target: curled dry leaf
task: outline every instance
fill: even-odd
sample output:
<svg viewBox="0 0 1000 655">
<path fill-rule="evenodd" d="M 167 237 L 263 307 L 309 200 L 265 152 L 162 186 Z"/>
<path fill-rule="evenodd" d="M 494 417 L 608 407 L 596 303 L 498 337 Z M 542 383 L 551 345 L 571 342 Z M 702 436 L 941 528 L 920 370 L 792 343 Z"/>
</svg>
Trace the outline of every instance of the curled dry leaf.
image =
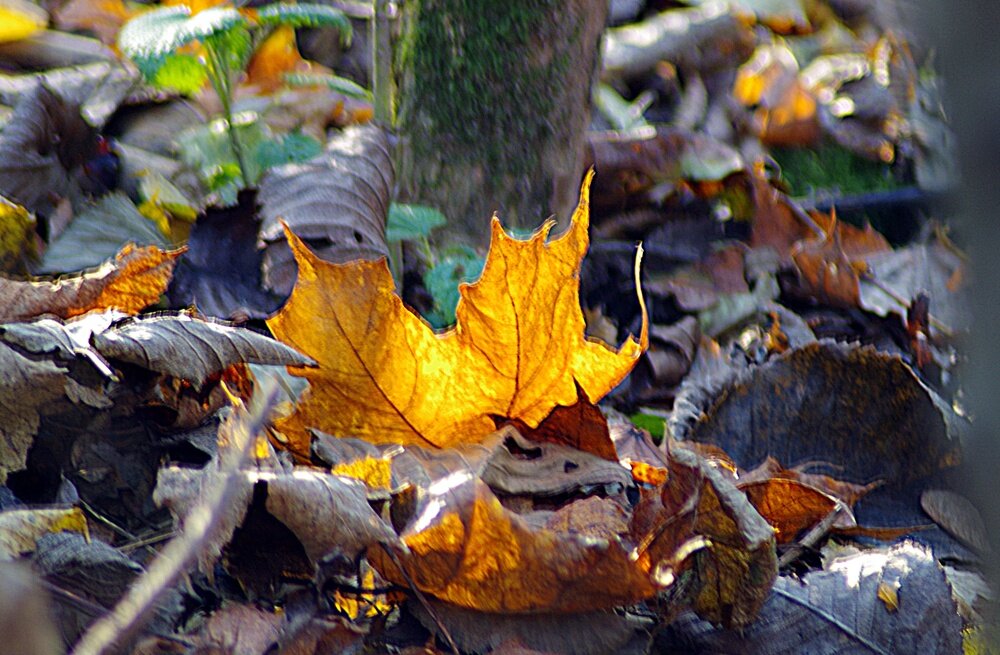
<svg viewBox="0 0 1000 655">
<path fill-rule="evenodd" d="M 239 362 L 266 364 L 310 365 L 311 361 L 286 345 L 252 331 L 184 314 L 139 318 L 120 323 L 90 337 L 94 348 L 107 358 L 138 365 L 149 370 L 186 380 L 199 387 L 214 373 L 218 373 Z"/>
<path fill-rule="evenodd" d="M 532 441 L 566 445 L 614 462 L 618 462 L 618 456 L 612 443 L 606 418 L 599 408 L 587 399 L 585 393 L 580 390 L 580 396 L 576 403 L 569 406 L 557 406 L 537 427 L 531 428 L 518 418 L 509 422 L 522 434 Z"/>
<path fill-rule="evenodd" d="M 588 175 L 569 229 L 557 238 L 547 239 L 554 223 L 550 222 L 524 242 L 507 235 L 495 217 L 492 224 L 492 245 L 479 282 L 461 286 L 456 328 L 439 334 L 403 305 L 385 262 L 360 261 L 339 265 L 321 261 L 289 230 L 288 237 L 299 265 L 299 280 L 285 308 L 267 323 L 276 337 L 318 360 L 319 368 L 293 371 L 311 381 L 311 390 L 292 415 L 277 424 L 289 439 L 288 449 L 305 458 L 310 453 L 309 427 L 340 436 L 359 436 L 376 442 L 445 447 L 479 440 L 495 431 L 495 416 L 520 420 L 530 427 L 536 427 L 555 407 L 572 405 L 579 398 L 579 389 L 596 402 L 626 376 L 648 343 L 645 315 L 640 339 L 630 338 L 617 350 L 585 338 L 583 314 L 579 306 L 579 268 L 588 244 Z"/>
<path fill-rule="evenodd" d="M 665 653 L 677 648 L 690 653 L 745 653 L 751 655 L 792 655 L 804 652 L 804 643 L 810 652 L 835 653 L 938 653 L 956 655 L 962 652 L 962 623 L 941 567 L 929 551 L 909 541 L 887 549 L 866 551 L 834 560 L 823 570 L 806 574 L 803 580 L 781 577 L 775 584 L 775 591 L 762 609 L 760 619 L 741 632 L 715 629 L 686 615 L 670 628 L 677 638 L 677 644 L 659 644 Z M 877 594 L 881 583 L 899 588 L 900 611 L 890 612 Z"/>
<path fill-rule="evenodd" d="M 485 483 L 462 470 L 434 483 L 400 536 L 410 551 L 397 557 L 418 589 L 459 607 L 487 612 L 579 612 L 627 605 L 655 594 L 660 589 L 648 569 L 628 558 L 632 546 L 622 537 L 627 533 L 628 517 L 618 504 L 606 499 L 591 498 L 573 503 L 554 513 L 542 525 L 505 509 Z M 400 584 L 408 584 L 391 558 L 381 549 L 369 550 L 369 559 L 382 574 Z"/>
<path fill-rule="evenodd" d="M 176 260 L 182 251 L 164 251 L 154 246 L 137 247 L 130 244 L 121 249 L 113 261 L 106 262 L 95 271 L 53 281 L 18 281 L 0 277 L 0 322 L 22 321 L 45 315 L 52 315 L 65 319 L 92 311 L 114 309 L 131 315 L 157 301 L 166 290 Z"/>
<path fill-rule="evenodd" d="M 843 468 L 838 477 L 851 482 L 864 484 L 883 479 L 889 487 L 901 487 L 956 462 L 959 443 L 954 433 L 962 424 L 936 394 L 923 385 L 902 359 L 866 348 L 822 341 L 788 351 L 763 365 L 715 381 L 714 389 L 693 406 L 686 404 L 677 408 L 670 421 L 676 437 L 714 444 L 722 448 L 743 469 L 753 468 L 770 456 L 791 464 L 819 460 Z"/>
<path fill-rule="evenodd" d="M 253 318 L 264 318 L 280 306 L 281 299 L 262 288 L 262 254 L 258 247 L 258 237 L 261 221 L 258 215 L 257 194 L 252 190 L 241 190 L 237 196 L 237 205 L 230 207 L 211 207 L 199 215 L 188 240 L 188 250 L 179 261 L 168 292 L 171 305 L 178 308 L 194 306 L 207 315 L 223 319 L 243 315 Z"/>
<path fill-rule="evenodd" d="M 264 284 L 282 297 L 290 292 L 295 281 L 295 261 L 302 267 L 302 254 L 291 252 L 283 237 L 282 221 L 323 260 L 341 263 L 359 259 L 376 259 L 389 254 L 384 233 L 394 178 L 390 143 L 386 132 L 375 126 L 349 128 L 328 143 L 324 153 L 305 163 L 284 165 L 269 170 L 261 180 L 259 199 L 263 219 L 260 236 L 265 244 L 263 266 Z"/>
<path fill-rule="evenodd" d="M 667 482 L 657 489 L 645 493 L 635 509 L 630 528 L 631 535 L 638 544 L 638 563 L 656 567 L 662 562 L 672 562 L 676 554 L 699 537 L 707 540 L 707 547 L 695 552 L 693 569 L 696 579 L 690 587 L 692 608 L 704 619 L 733 628 L 750 624 L 767 598 L 777 573 L 774 531 L 732 482 L 730 477 L 690 450 L 676 448 L 671 450 Z M 659 575 L 678 576 L 678 571 L 660 570 Z"/>
<path fill-rule="evenodd" d="M 72 382 L 67 375 L 67 370 L 47 360 L 39 360 L 21 353 L 6 344 L 0 344 L 0 414 L 6 417 L 0 426 L 0 482 L 6 481 L 7 473 L 25 468 L 28 451 L 32 444 L 40 423 L 40 411 L 62 397 Z"/>
<path fill-rule="evenodd" d="M 0 194 L 14 200 L 32 212 L 49 214 L 53 207 L 51 197 L 56 196 L 75 198 L 80 194 L 80 188 L 72 174 L 90 156 L 96 153 L 97 133 L 81 116 L 79 104 L 71 103 L 46 86 L 38 84 L 32 91 L 21 98 L 0 137 Z"/>
</svg>

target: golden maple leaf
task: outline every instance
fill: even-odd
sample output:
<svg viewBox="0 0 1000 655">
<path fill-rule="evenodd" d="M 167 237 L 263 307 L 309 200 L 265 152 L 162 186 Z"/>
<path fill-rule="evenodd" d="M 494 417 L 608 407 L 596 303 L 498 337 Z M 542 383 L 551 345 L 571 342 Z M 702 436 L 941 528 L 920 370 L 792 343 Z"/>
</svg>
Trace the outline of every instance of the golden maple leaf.
<svg viewBox="0 0 1000 655">
<path fill-rule="evenodd" d="M 278 429 L 290 440 L 286 447 L 302 456 L 309 456 L 309 427 L 340 436 L 362 437 L 373 442 L 443 447 L 478 441 L 495 430 L 494 416 L 518 419 L 533 428 L 556 407 L 577 403 L 578 387 L 596 403 L 630 372 L 648 342 L 645 306 L 640 340 L 630 337 L 617 351 L 584 336 L 584 319 L 578 302 L 580 264 L 588 246 L 590 173 L 583 183 L 580 200 L 566 233 L 547 241 L 554 222 L 548 221 L 529 240 L 518 240 L 506 234 L 494 216 L 491 245 L 480 281 L 461 287 L 455 328 L 436 334 L 426 322 L 406 308 L 394 291 L 394 282 L 384 260 L 333 264 L 318 259 L 286 226 L 286 232 L 300 271 L 289 302 L 267 324 L 276 337 L 318 361 L 318 368 L 292 368 L 294 374 L 307 378 L 311 387 L 292 415 L 278 422 Z"/>
</svg>

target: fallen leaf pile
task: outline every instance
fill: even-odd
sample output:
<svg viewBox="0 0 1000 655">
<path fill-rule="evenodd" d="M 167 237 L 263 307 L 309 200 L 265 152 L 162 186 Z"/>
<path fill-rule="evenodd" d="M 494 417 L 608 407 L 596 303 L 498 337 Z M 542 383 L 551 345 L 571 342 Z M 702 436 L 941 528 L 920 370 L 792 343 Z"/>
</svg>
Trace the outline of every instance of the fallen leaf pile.
<svg viewBox="0 0 1000 655">
<path fill-rule="evenodd" d="M 583 160 L 588 167 L 576 210 L 520 237 L 481 216 L 489 252 L 444 248 L 446 217 L 435 208 L 396 204 L 393 136 L 370 121 L 370 93 L 339 74 L 369 80 L 367 39 L 352 48 L 322 30 L 275 29 L 246 52 L 247 75 L 233 81 L 231 108 L 258 188 L 235 187 L 236 154 L 211 94 L 154 93 L 115 49 L 121 25 L 143 10 L 116 0 L 74 0 L 42 9 L 18 0 L 0 1 L 0 609 L 5 635 L 31 619 L 38 652 L 78 649 L 138 594 L 154 598 L 119 649 L 137 655 L 392 653 L 602 654 L 613 653 L 973 652 L 993 596 L 977 568 L 996 550 L 975 507 L 955 490 L 966 432 L 959 345 L 970 329 L 968 260 L 939 221 L 955 170 L 932 69 L 887 3 L 756 1 L 691 4 L 612 2 Z M 334 3 L 361 26 L 373 13 L 364 3 Z M 207 0 L 189 8 L 196 27 Z"/>
</svg>

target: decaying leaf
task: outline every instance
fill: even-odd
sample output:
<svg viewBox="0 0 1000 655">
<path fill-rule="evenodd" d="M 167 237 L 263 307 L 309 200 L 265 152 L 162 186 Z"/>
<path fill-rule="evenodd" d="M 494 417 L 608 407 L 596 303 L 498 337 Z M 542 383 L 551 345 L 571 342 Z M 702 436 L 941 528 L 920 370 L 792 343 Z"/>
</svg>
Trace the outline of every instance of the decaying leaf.
<svg viewBox="0 0 1000 655">
<path fill-rule="evenodd" d="M 660 562 L 670 562 L 676 553 L 699 537 L 706 540 L 708 546 L 694 553 L 692 571 L 697 580 L 690 586 L 692 607 L 702 618 L 733 628 L 750 624 L 767 597 L 778 570 L 773 530 L 726 475 L 690 450 L 675 448 L 670 453 L 667 482 L 660 488 L 645 493 L 635 509 L 630 529 L 637 546 L 637 562 L 655 566 Z M 675 578 L 680 572 L 668 570 L 659 573 Z"/>
<path fill-rule="evenodd" d="M 267 611 L 253 606 L 233 603 L 212 614 L 192 640 L 198 653 L 229 653 L 245 655 L 263 655 L 269 652 L 276 652 L 278 644 L 282 636 L 283 618 L 280 612 Z"/>
<path fill-rule="evenodd" d="M 676 436 L 719 445 L 741 468 L 750 469 L 772 456 L 789 465 L 818 460 L 842 467 L 841 479 L 862 484 L 884 479 L 887 486 L 900 486 L 954 463 L 959 442 L 950 435 L 954 422 L 951 410 L 926 388 L 901 359 L 870 349 L 822 341 L 791 350 L 765 364 L 723 381 L 700 408 L 681 407 L 671 420 Z M 692 413 L 705 412 L 700 418 Z"/>
<path fill-rule="evenodd" d="M 805 530 L 813 527 L 837 507 L 838 501 L 826 494 L 795 480 L 773 478 L 768 480 L 739 484 L 740 490 L 744 492 L 755 508 L 775 530 L 777 542 L 783 544 L 792 542 Z"/>
<path fill-rule="evenodd" d="M 537 427 L 531 428 L 522 421 L 515 419 L 509 422 L 521 433 L 533 441 L 562 444 L 593 454 L 613 462 L 618 462 L 618 457 L 610 437 L 607 421 L 600 409 L 587 399 L 581 390 L 580 397 L 573 405 L 556 407 Z"/>
<path fill-rule="evenodd" d="M 948 332 L 968 330 L 970 323 L 970 313 L 964 293 L 968 283 L 968 269 L 965 257 L 938 229 L 927 243 L 911 245 L 894 251 L 872 253 L 864 259 L 870 271 L 862 278 L 860 290 L 860 306 L 881 316 L 895 314 L 905 319 L 909 305 L 920 293 L 926 294 L 930 302 L 931 327 L 935 330 Z"/>
<path fill-rule="evenodd" d="M 940 653 L 954 655 L 962 653 L 962 625 L 942 569 L 930 552 L 909 541 L 889 548 L 862 552 L 831 562 L 825 570 L 805 574 L 803 581 L 782 576 L 775 582 L 775 590 L 762 609 L 760 619 L 740 632 L 719 630 L 685 615 L 670 628 L 674 641 L 659 644 L 666 653 L 682 646 L 684 652 L 703 654 L 724 652 L 754 655 L 791 655 L 801 653 L 805 645 L 812 652 L 907 653 Z M 882 583 L 899 587 L 899 610 L 891 613 L 879 597 L 878 588 Z"/>
<path fill-rule="evenodd" d="M 375 514 L 368 503 L 364 485 L 354 480 L 313 470 L 302 469 L 286 472 L 281 471 L 249 470 L 240 472 L 235 497 L 221 517 L 210 545 L 200 563 L 204 570 L 217 558 L 245 517 L 253 495 L 254 485 L 261 484 L 267 489 L 266 509 L 276 519 L 285 525 L 302 544 L 308 556 L 315 562 L 328 552 L 334 549 L 352 559 L 373 543 L 394 543 L 397 539 L 390 527 Z M 210 463 L 206 469 L 199 470 L 174 467 L 161 470 L 154 497 L 157 503 L 168 506 L 180 521 L 200 499 L 203 490 L 212 484 L 215 466 Z"/>
<path fill-rule="evenodd" d="M 117 324 L 109 329 L 93 335 L 92 344 L 104 357 L 134 364 L 150 370 L 188 381 L 199 387 L 214 373 L 218 373 L 238 362 L 273 364 L 310 365 L 310 360 L 283 344 L 251 331 L 183 314 L 138 318 Z"/>
<path fill-rule="evenodd" d="M 65 590 L 88 601 L 109 609 L 113 607 L 132 585 L 137 583 L 144 571 L 143 567 L 117 549 L 97 540 L 89 540 L 76 532 L 57 532 L 42 536 L 38 541 L 38 548 L 32 559 L 32 566 L 41 576 Z M 167 591 L 154 609 L 147 625 L 150 630 L 161 632 L 171 631 L 182 609 L 182 598 L 179 591 L 172 589 Z M 71 605 L 58 614 L 58 621 L 64 640 L 68 643 L 76 642 L 85 627 L 93 621 L 93 614 L 84 609 Z"/>
<path fill-rule="evenodd" d="M 194 306 L 206 315 L 226 319 L 237 317 L 262 318 L 270 314 L 280 306 L 280 298 L 264 289 L 262 282 L 262 253 L 258 248 L 261 219 L 258 214 L 257 193 L 252 190 L 242 190 L 237 196 L 237 205 L 230 207 L 210 207 L 197 218 L 188 238 L 188 250 L 178 262 L 168 293 L 172 306 L 179 307 Z"/>
<path fill-rule="evenodd" d="M 612 460 L 556 442 L 533 442 L 511 427 L 505 427 L 500 433 L 497 445 L 493 450 L 480 477 L 495 492 L 507 495 L 548 498 L 559 497 L 571 497 L 576 494 L 588 495 L 596 491 L 608 497 L 619 496 L 630 484 L 630 474 L 616 459 Z"/>
<path fill-rule="evenodd" d="M 140 247 L 155 246 L 165 250 L 170 248 L 170 242 L 156 227 L 153 223 L 141 215 L 128 197 L 120 193 L 112 193 L 103 197 L 94 205 L 83 210 L 48 248 L 45 252 L 38 270 L 45 273 L 65 273 L 78 271 L 101 265 L 103 261 L 114 257 L 127 243 L 133 243 Z"/>
<path fill-rule="evenodd" d="M 461 470 L 431 485 L 426 496 L 400 536 L 410 551 L 397 557 L 418 589 L 452 604 L 485 612 L 579 612 L 625 605 L 653 596 L 659 588 L 649 571 L 629 558 L 630 547 L 625 537 L 629 519 L 618 503 L 594 497 L 572 503 L 544 519 L 529 520 L 505 509 L 484 482 Z M 407 584 L 394 562 L 382 550 L 369 551 L 370 560 L 382 574 L 401 584 Z"/>
<path fill-rule="evenodd" d="M 6 344 L 0 344 L 0 414 L 7 417 L 0 426 L 0 482 L 5 480 L 9 472 L 24 469 L 28 452 L 40 423 L 39 412 L 51 403 L 63 396 L 69 383 L 66 370 L 49 361 L 42 360 L 38 361 L 22 354 Z"/>
<path fill-rule="evenodd" d="M 106 262 L 94 271 L 77 276 L 51 281 L 20 281 L 0 278 L 0 322 L 27 320 L 42 315 L 53 315 L 60 318 L 69 318 L 94 310 L 114 309 L 129 314 L 134 314 L 149 305 L 155 303 L 166 289 L 176 259 L 181 251 L 165 252 L 154 246 L 139 248 L 127 244 L 116 256 L 114 260 Z"/>
<path fill-rule="evenodd" d="M 290 292 L 295 281 L 295 263 L 301 256 L 297 251 L 295 259 L 283 237 L 282 221 L 323 260 L 341 263 L 359 259 L 376 259 L 389 254 L 385 236 L 385 225 L 392 193 L 394 173 L 389 142 L 385 132 L 374 126 L 349 128 L 328 143 L 324 153 L 304 164 L 290 164 L 270 169 L 261 181 L 259 198 L 263 220 L 260 237 L 265 243 L 263 270 L 265 286 L 282 296 Z"/>
<path fill-rule="evenodd" d="M 437 335 L 402 303 L 385 262 L 357 262 L 341 265 L 320 261 L 291 231 L 287 234 L 299 265 L 299 280 L 288 303 L 268 324 L 275 336 L 319 361 L 318 369 L 295 371 L 312 383 L 309 394 L 292 416 L 279 422 L 293 452 L 308 457 L 310 426 L 340 436 L 359 436 L 376 442 L 444 446 L 477 441 L 495 430 L 494 416 L 523 420 L 530 428 L 538 425 L 555 407 L 573 405 L 581 389 L 592 401 L 600 399 L 627 375 L 648 342 L 645 319 L 640 339 L 629 338 L 617 351 L 584 338 L 584 320 L 578 302 L 579 266 L 588 245 L 588 176 L 569 229 L 558 238 L 546 239 L 555 223 L 548 223 L 526 242 L 508 236 L 495 218 L 492 224 L 492 245 L 483 273 L 476 284 L 462 286 L 456 328 Z"/>
<path fill-rule="evenodd" d="M 72 174 L 96 150 L 97 138 L 96 131 L 81 117 L 79 105 L 67 102 L 54 91 L 43 85 L 38 85 L 17 104 L 14 114 L 0 136 L 0 194 L 14 200 L 32 212 L 48 214 L 53 208 L 51 200 L 53 196 L 76 197 L 81 191 Z"/>
<path fill-rule="evenodd" d="M 17 509 L 0 512 L 0 560 L 13 560 L 35 551 L 38 539 L 45 534 L 63 531 L 75 531 L 89 537 L 85 516 L 79 508 L 69 509 Z"/>
</svg>

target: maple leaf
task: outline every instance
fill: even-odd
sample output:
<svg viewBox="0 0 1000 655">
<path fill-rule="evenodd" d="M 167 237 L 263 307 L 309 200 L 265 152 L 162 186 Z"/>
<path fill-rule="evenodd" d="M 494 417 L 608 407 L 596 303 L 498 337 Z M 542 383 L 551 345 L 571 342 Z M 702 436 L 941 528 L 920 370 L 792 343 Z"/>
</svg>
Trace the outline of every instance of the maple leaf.
<svg viewBox="0 0 1000 655">
<path fill-rule="evenodd" d="M 309 452 L 308 428 L 316 428 L 335 435 L 361 437 L 374 442 L 442 446 L 477 441 L 495 430 L 494 416 L 516 419 L 533 428 L 556 407 L 575 404 L 579 388 L 596 403 L 628 374 L 648 343 L 645 309 L 640 339 L 630 338 L 617 350 L 584 337 L 584 320 L 578 299 L 580 265 L 588 244 L 590 173 L 583 183 L 580 200 L 567 231 L 557 238 L 547 239 L 555 222 L 549 221 L 524 242 L 507 235 L 494 216 L 490 250 L 479 282 L 461 286 L 456 328 L 439 334 L 401 303 L 385 260 L 334 264 L 319 260 L 290 230 L 287 235 L 299 267 L 298 281 L 286 306 L 267 323 L 275 336 L 318 361 L 317 369 L 292 368 L 294 374 L 308 378 L 312 389 L 293 414 L 277 425 L 290 441 L 285 447 L 305 457 Z"/>
</svg>

